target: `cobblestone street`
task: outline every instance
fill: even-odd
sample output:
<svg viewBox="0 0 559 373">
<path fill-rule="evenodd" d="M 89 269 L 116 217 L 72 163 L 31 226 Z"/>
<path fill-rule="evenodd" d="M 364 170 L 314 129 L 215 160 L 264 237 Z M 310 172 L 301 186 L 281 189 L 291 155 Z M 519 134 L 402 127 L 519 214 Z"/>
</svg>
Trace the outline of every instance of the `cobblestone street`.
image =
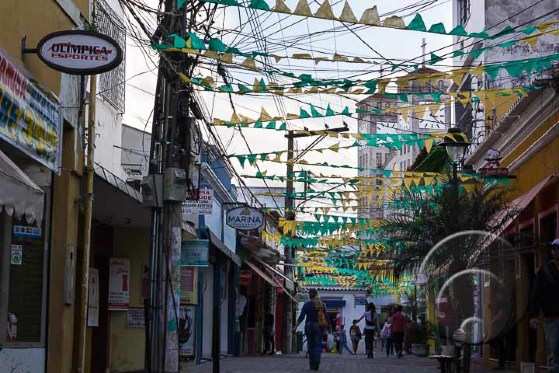
<svg viewBox="0 0 559 373">
<path fill-rule="evenodd" d="M 407 356 L 401 359 L 389 358 L 383 356 L 370 360 L 363 355 L 353 356 L 349 355 L 325 354 L 322 358 L 320 372 L 335 373 L 349 372 L 402 373 L 406 372 L 429 373 L 439 371 L 437 364 L 426 358 L 419 358 L 412 356 Z M 221 373 L 290 373 L 309 372 L 308 361 L 304 355 L 292 355 L 288 356 L 225 358 L 221 361 Z M 212 367 L 210 361 L 199 366 L 189 363 L 182 367 L 181 372 L 196 373 L 210 373 Z"/>
</svg>

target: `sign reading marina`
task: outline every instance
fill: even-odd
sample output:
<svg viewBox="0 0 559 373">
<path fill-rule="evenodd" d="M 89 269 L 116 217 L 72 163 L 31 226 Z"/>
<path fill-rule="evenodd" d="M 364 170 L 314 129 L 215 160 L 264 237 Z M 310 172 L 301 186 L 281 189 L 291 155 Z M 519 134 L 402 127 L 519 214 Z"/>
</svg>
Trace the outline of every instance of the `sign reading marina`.
<svg viewBox="0 0 559 373">
<path fill-rule="evenodd" d="M 254 208 L 248 207 L 239 207 L 230 210 L 227 212 L 226 223 L 230 227 L 241 230 L 252 230 L 260 228 L 264 223 L 264 217 L 263 213 L 259 210 Z"/>
<path fill-rule="evenodd" d="M 123 58 L 123 54 L 122 50 L 116 41 L 109 37 L 99 33 L 80 30 L 70 30 L 51 33 L 40 40 L 37 49 L 39 56 L 44 63 L 56 70 L 75 75 L 87 75 L 104 73 L 113 69 L 121 63 Z"/>
</svg>

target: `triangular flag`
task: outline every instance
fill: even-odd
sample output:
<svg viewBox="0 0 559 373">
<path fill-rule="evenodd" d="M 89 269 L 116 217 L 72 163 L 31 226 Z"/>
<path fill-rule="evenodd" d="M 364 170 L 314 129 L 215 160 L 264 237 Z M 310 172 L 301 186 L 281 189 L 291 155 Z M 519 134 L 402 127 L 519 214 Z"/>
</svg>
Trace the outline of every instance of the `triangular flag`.
<svg viewBox="0 0 559 373">
<path fill-rule="evenodd" d="M 241 121 L 239 117 L 235 111 L 231 117 L 230 122 L 234 124 L 242 123 L 241 122 Z"/>
<path fill-rule="evenodd" d="M 380 19 L 377 8 L 375 5 L 374 7 L 366 9 L 362 15 L 360 20 L 359 23 L 368 25 L 379 26 L 381 25 Z"/>
<path fill-rule="evenodd" d="M 425 139 L 425 148 L 428 154 L 429 153 L 430 153 L 432 148 L 433 142 L 435 140 L 431 139 L 427 139 L 426 141 Z"/>
<path fill-rule="evenodd" d="M 346 0 L 343 8 L 338 20 L 343 22 L 356 23 L 358 22 L 347 0 Z"/>
<path fill-rule="evenodd" d="M 291 10 L 289 8 L 285 3 L 284 0 L 276 0 L 275 7 L 274 5 L 273 11 L 275 12 L 286 13 L 291 14 Z"/>
<path fill-rule="evenodd" d="M 267 3 L 263 0 L 251 0 L 249 7 L 255 9 L 263 10 L 265 11 L 269 11 L 270 9 Z"/>
<path fill-rule="evenodd" d="M 254 59 L 250 58 L 246 58 L 244 62 L 243 61 L 242 66 L 248 69 L 253 70 L 257 70 L 256 63 Z"/>
<path fill-rule="evenodd" d="M 396 28 L 402 29 L 407 27 L 406 26 L 402 18 L 398 16 L 393 16 L 386 18 L 383 23 L 384 28 L 385 27 Z"/>
<path fill-rule="evenodd" d="M 335 19 L 329 0 L 325 0 L 322 4 L 318 9 L 314 16 L 318 18 L 331 19 Z"/>
<path fill-rule="evenodd" d="M 426 31 L 427 31 L 424 21 L 420 14 L 416 14 L 414 18 L 407 27 L 408 30 L 421 31 L 425 32 Z"/>
<path fill-rule="evenodd" d="M 261 107 L 261 113 L 259 119 L 259 120 L 264 122 L 265 121 L 270 121 L 272 119 L 271 117 L 265 109 L 264 107 Z"/>
<path fill-rule="evenodd" d="M 341 144 L 337 143 L 327 148 L 335 152 L 338 152 L 340 147 L 340 145 Z"/>
<path fill-rule="evenodd" d="M 312 13 L 308 4 L 306 0 L 299 0 L 299 1 L 293 13 L 294 14 L 302 16 L 312 17 Z"/>
</svg>

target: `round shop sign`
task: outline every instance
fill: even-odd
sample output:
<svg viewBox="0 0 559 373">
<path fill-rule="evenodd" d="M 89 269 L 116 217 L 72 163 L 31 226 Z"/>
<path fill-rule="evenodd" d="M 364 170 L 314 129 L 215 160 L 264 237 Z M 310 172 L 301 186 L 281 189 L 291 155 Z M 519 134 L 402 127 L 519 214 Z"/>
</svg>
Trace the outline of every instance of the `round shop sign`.
<svg viewBox="0 0 559 373">
<path fill-rule="evenodd" d="M 254 208 L 248 207 L 239 207 L 229 210 L 227 213 L 226 220 L 226 224 L 231 227 L 236 229 L 243 230 L 252 230 L 260 228 L 264 223 L 264 217 L 263 213 L 259 210 Z"/>
<path fill-rule="evenodd" d="M 56 70 L 75 75 L 85 75 L 98 74 L 112 70 L 122 62 L 123 58 L 123 54 L 122 50 L 116 41 L 109 37 L 99 33 L 80 30 L 70 30 L 51 33 L 39 41 L 37 48 L 39 56 L 44 63 Z"/>
</svg>

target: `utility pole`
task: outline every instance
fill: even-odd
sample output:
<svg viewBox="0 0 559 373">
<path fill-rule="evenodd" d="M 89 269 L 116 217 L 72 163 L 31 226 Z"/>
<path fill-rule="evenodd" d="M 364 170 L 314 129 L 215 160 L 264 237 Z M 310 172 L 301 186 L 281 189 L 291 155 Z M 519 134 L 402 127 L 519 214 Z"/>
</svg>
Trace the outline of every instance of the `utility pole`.
<svg viewBox="0 0 559 373">
<path fill-rule="evenodd" d="M 316 131 L 306 131 L 303 133 L 296 133 L 291 130 L 285 136 L 288 141 L 286 176 L 286 183 L 285 216 L 286 220 L 296 220 L 295 208 L 294 183 L 294 162 L 301 157 L 319 142 L 326 137 L 324 130 Z M 295 316 L 296 311 L 294 302 L 288 298 L 289 305 L 286 307 L 285 322 L 285 329 L 284 348 L 286 353 L 290 353 L 294 350 L 293 345 L 293 340 L 292 331 L 295 324 Z M 294 157 L 294 139 L 302 137 L 310 137 L 313 136 L 321 136 L 316 140 L 305 150 L 299 154 L 297 158 Z M 286 277 L 294 282 L 294 268 L 293 263 L 295 248 L 290 247 L 285 249 L 285 262 L 286 260 L 285 273 Z M 348 130 L 348 126 L 344 123 L 344 127 L 328 129 L 327 131 L 340 133 Z M 307 191 L 308 183 L 308 174 L 305 173 L 305 192 Z M 290 232 L 290 235 L 295 236 L 295 232 Z"/>
<path fill-rule="evenodd" d="M 178 333 L 180 306 L 180 261 L 182 234 L 182 205 L 186 198 L 187 177 L 190 164 L 190 133 L 193 123 L 189 115 L 190 111 L 191 91 L 180 79 L 178 72 L 187 72 L 192 61 L 182 53 L 165 52 L 160 56 L 158 78 L 154 108 L 150 162 L 150 175 L 156 195 L 162 196 L 162 204 L 156 196 L 152 214 L 152 228 L 150 266 L 150 289 L 147 357 L 146 362 L 148 372 L 156 373 L 179 373 L 179 356 Z M 186 15 L 185 10 L 178 9 L 176 0 L 165 0 L 165 12 L 158 30 L 164 30 L 164 37 L 170 34 L 186 35 Z"/>
</svg>

